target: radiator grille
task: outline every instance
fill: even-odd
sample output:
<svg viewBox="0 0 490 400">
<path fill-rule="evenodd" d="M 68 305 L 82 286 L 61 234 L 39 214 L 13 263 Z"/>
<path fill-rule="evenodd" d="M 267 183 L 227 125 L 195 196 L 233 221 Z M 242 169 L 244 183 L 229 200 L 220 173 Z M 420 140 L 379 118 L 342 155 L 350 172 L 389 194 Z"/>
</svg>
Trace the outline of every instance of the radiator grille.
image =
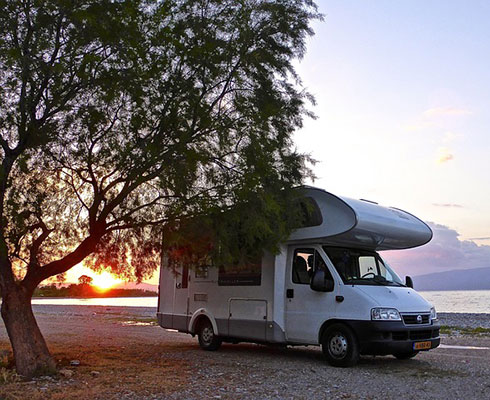
<svg viewBox="0 0 490 400">
<path fill-rule="evenodd" d="M 429 324 L 430 320 L 430 314 L 402 314 L 403 321 L 405 325 L 412 325 Z M 421 322 L 419 322 L 419 315 L 421 318 Z"/>
</svg>

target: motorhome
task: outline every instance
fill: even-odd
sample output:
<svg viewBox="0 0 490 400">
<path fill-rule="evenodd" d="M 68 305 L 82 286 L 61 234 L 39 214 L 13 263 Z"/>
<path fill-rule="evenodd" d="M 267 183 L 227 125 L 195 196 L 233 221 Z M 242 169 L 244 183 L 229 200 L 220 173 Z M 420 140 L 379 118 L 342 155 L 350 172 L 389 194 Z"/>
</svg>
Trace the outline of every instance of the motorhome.
<svg viewBox="0 0 490 400">
<path fill-rule="evenodd" d="M 408 212 L 395 208 L 382 206 L 370 201 L 340 197 L 317 188 L 303 187 L 303 194 L 310 210 L 309 217 L 304 226 L 295 230 L 281 246 L 278 254 L 266 254 L 256 263 L 244 266 L 237 265 L 216 267 L 197 265 L 168 268 L 168 256 L 163 252 L 161 266 L 157 317 L 160 326 L 197 336 L 200 346 L 206 350 L 217 350 L 222 342 L 238 343 L 243 341 L 270 344 L 295 345 L 320 345 L 327 360 L 331 365 L 344 367 L 354 365 L 362 354 L 379 355 L 393 355 L 400 359 L 409 359 L 419 352 L 436 348 L 440 343 L 438 322 L 435 308 L 415 291 L 410 276 L 403 281 L 377 251 L 405 249 L 423 245 L 432 239 L 432 231 L 425 223 Z"/>
</svg>

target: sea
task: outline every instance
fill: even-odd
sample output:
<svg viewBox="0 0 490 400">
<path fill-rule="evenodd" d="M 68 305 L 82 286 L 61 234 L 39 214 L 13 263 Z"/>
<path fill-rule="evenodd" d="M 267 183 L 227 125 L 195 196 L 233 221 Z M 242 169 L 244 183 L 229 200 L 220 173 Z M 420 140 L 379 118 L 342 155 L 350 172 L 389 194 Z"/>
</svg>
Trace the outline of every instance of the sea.
<svg viewBox="0 0 490 400">
<path fill-rule="evenodd" d="M 431 291 L 419 292 L 423 297 L 433 304 L 438 312 L 447 313 L 490 313 L 490 290 L 461 290 L 459 291 Z M 36 298 L 32 300 L 32 304 L 67 305 L 87 305 L 110 306 L 141 307 L 157 307 L 158 298 L 156 297 L 129 297 L 107 298 Z"/>
</svg>

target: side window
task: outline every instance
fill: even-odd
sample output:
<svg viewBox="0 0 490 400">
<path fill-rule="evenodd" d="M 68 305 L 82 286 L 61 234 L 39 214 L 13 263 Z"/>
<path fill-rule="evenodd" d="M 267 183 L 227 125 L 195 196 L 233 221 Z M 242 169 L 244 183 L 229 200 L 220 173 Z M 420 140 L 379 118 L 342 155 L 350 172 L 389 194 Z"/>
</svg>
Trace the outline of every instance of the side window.
<svg viewBox="0 0 490 400">
<path fill-rule="evenodd" d="M 207 279 L 208 277 L 208 273 L 209 267 L 206 265 L 199 265 L 201 266 L 197 266 L 195 270 L 195 278 L 200 279 Z"/>
<path fill-rule="evenodd" d="M 316 250 L 309 248 L 303 248 L 301 249 L 296 249 L 294 254 L 292 272 L 292 279 L 293 283 L 302 284 L 309 284 L 314 271 L 321 269 L 326 272 L 326 278 L 333 280 L 332 276 L 320 254 Z"/>
<path fill-rule="evenodd" d="M 328 268 L 325 263 L 325 262 L 318 252 L 318 251 L 315 250 L 315 264 L 314 269 L 315 271 L 320 269 L 324 271 L 325 271 L 325 278 L 328 280 L 333 280 L 333 278 Z"/>
<path fill-rule="evenodd" d="M 218 277 L 218 286 L 261 286 L 262 261 L 262 257 L 257 258 L 259 259 L 238 263 L 219 266 Z"/>
<path fill-rule="evenodd" d="M 304 249 L 296 249 L 294 253 L 292 271 L 292 282 L 299 284 L 309 284 L 313 270 L 314 262 L 314 257 L 315 249 L 302 248 Z"/>
</svg>

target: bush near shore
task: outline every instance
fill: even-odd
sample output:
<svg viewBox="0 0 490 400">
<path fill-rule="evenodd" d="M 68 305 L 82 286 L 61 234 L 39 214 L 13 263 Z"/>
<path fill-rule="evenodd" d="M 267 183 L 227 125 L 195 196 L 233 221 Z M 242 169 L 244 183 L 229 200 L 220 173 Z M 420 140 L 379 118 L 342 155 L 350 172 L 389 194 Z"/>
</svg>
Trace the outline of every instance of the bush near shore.
<svg viewBox="0 0 490 400">
<path fill-rule="evenodd" d="M 158 295 L 154 291 L 138 289 L 129 289 L 111 288 L 102 290 L 88 284 L 71 284 L 67 286 L 58 286 L 55 284 L 38 287 L 35 291 L 33 297 L 87 297 L 94 298 L 101 297 L 99 298 L 110 297 L 152 297 Z"/>
</svg>

